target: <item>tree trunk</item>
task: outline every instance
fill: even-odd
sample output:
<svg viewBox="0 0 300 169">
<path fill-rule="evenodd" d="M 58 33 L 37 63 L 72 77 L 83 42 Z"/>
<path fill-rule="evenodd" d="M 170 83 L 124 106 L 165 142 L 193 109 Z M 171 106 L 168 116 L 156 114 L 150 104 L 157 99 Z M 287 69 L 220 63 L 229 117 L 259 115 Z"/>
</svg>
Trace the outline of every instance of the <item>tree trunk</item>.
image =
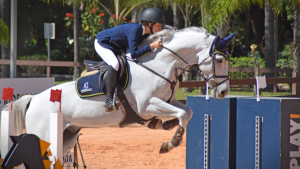
<svg viewBox="0 0 300 169">
<path fill-rule="evenodd" d="M 220 24 L 218 31 L 218 33 L 216 34 L 220 35 L 221 38 L 225 38 L 228 33 L 228 31 L 230 23 L 231 18 L 231 14 L 228 14 L 228 16 L 227 20 L 225 24 Z"/>
<path fill-rule="evenodd" d="M 278 47 L 279 41 L 278 37 L 279 39 L 278 32 L 278 18 L 275 14 L 274 17 L 274 60 L 275 58 L 274 69 L 276 66 L 276 64 L 279 58 L 278 57 Z M 273 84 L 273 92 L 277 93 L 277 84 Z M 274 74 L 274 77 L 278 77 L 278 74 Z"/>
<path fill-rule="evenodd" d="M 189 26 L 190 21 L 188 20 L 190 20 L 189 15 L 189 9 L 190 5 L 187 1 L 185 7 L 185 27 L 189 27 L 190 25 Z M 190 66 L 185 73 L 184 71 L 184 74 L 182 80 L 183 81 L 191 81 L 192 79 L 192 73 L 190 72 L 191 70 Z M 193 88 L 182 88 L 182 92 L 192 92 L 193 90 Z"/>
<path fill-rule="evenodd" d="M 10 25 L 10 12 L 9 14 L 10 8 L 10 0 L 1 0 L 1 19 L 7 24 L 5 25 Z M 4 42 L 2 45 L 2 59 L 10 59 L 10 48 L 9 43 L 5 46 Z M 4 78 L 10 78 L 10 66 L 8 65 L 2 65 L 2 72 L 1 77 Z"/>
<path fill-rule="evenodd" d="M 105 13 L 104 11 L 105 14 L 103 19 L 104 21 L 104 22 L 102 26 L 102 30 L 104 30 L 108 28 L 109 20 L 110 16 L 108 12 L 107 13 L 105 9 Z M 109 6 L 110 0 L 105 0 L 104 4 L 105 6 Z"/>
<path fill-rule="evenodd" d="M 184 27 L 183 21 L 184 19 L 183 15 L 178 6 L 178 3 L 174 2 L 173 4 L 172 1 L 173 0 L 170 0 L 170 6 L 172 7 L 173 15 L 173 26 L 177 28 L 178 29 L 180 29 Z"/>
<path fill-rule="evenodd" d="M 257 40 L 258 50 L 260 54 L 261 58 L 264 58 L 265 51 L 264 48 L 264 17 L 262 17 L 264 14 L 264 10 L 258 6 L 253 6 L 250 11 L 250 21 L 253 32 L 256 39 Z"/>
<path fill-rule="evenodd" d="M 250 24 L 250 7 L 247 11 L 246 9 L 246 23 L 245 32 L 246 32 L 245 36 L 245 40 L 244 45 L 245 43 L 245 48 L 244 48 L 245 50 L 243 54 L 246 56 L 248 56 L 249 52 L 249 48 L 250 44 L 249 41 L 249 30 L 250 26 L 249 28 Z"/>
<path fill-rule="evenodd" d="M 79 8 L 77 4 L 73 3 L 74 20 L 74 62 L 79 62 L 80 60 L 80 53 L 79 36 L 80 29 L 79 24 L 79 16 L 80 18 Z M 80 67 L 74 67 L 73 81 L 79 78 L 80 76 Z"/>
<path fill-rule="evenodd" d="M 119 24 L 119 20 L 120 22 L 119 17 L 119 6 L 120 8 L 119 0 L 114 0 L 115 10 L 115 14 L 116 16 L 115 21 L 116 19 L 115 26 L 118 26 Z"/>
<path fill-rule="evenodd" d="M 298 77 L 300 77 L 300 43 L 300 35 L 299 37 L 300 31 L 300 8 L 297 4 L 295 7 L 294 17 L 293 40 L 293 70 L 294 72 L 298 72 Z M 300 90 L 300 86 L 298 83 L 297 87 L 298 95 Z"/>
<path fill-rule="evenodd" d="M 278 32 L 278 17 L 276 16 L 274 16 L 274 50 L 275 64 L 277 60 L 278 62 L 279 57 L 278 59 L 278 53 L 279 49 L 278 48 L 279 44 L 279 40 L 278 37 L 279 39 Z"/>
<path fill-rule="evenodd" d="M 269 3 L 265 2 L 265 68 L 274 68 L 275 66 L 274 47 L 274 15 L 271 7 Z M 267 78 L 274 77 L 274 74 L 272 73 L 267 73 L 265 74 Z M 267 91 L 272 91 L 273 87 L 273 85 L 267 85 Z"/>
<path fill-rule="evenodd" d="M 136 7 L 132 10 L 132 23 L 135 23 L 140 21 L 141 20 L 141 16 L 145 8 L 144 5 L 140 5 Z"/>
<path fill-rule="evenodd" d="M 171 0 L 170 0 L 171 8 L 172 6 L 173 16 L 173 26 L 177 28 L 179 28 L 179 23 L 180 25 L 179 21 L 177 9 L 177 4 L 175 1 L 173 4 Z"/>
</svg>

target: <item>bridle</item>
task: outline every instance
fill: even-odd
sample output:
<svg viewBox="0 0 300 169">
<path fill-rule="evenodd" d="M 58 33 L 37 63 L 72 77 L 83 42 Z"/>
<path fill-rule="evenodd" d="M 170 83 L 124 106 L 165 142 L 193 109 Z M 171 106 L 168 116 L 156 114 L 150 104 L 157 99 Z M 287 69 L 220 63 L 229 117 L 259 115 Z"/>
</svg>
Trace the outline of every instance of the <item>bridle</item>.
<svg viewBox="0 0 300 169">
<path fill-rule="evenodd" d="M 214 50 L 216 51 L 211 53 L 211 54 L 198 64 L 198 66 L 199 70 L 192 66 L 175 52 L 168 48 L 164 46 L 161 46 L 165 49 L 169 51 L 179 58 L 180 59 L 187 64 L 187 67 L 183 69 L 180 69 L 186 71 L 186 69 L 188 69 L 190 67 L 202 77 L 207 82 L 211 82 L 212 86 L 213 86 L 212 89 L 220 85 L 230 79 L 228 75 L 219 75 L 221 76 L 216 75 L 215 70 L 215 63 L 216 57 L 214 57 L 218 54 L 222 55 L 227 61 L 230 61 L 227 55 L 220 51 Z M 200 68 L 200 65 L 204 63 L 210 56 L 212 59 L 212 70 L 213 72 L 211 76 L 206 76 L 202 71 Z M 218 83 L 213 80 L 217 78 L 225 78 L 225 80 L 224 80 L 219 83 Z M 227 49 L 223 49 L 224 51 L 226 50 L 227 52 Z"/>
</svg>

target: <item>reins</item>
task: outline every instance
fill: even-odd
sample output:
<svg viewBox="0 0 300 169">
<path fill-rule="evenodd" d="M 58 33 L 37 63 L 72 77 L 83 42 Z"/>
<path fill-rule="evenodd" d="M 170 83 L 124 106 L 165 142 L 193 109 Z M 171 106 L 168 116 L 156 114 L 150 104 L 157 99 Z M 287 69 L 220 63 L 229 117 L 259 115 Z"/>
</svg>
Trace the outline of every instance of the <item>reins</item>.
<svg viewBox="0 0 300 169">
<path fill-rule="evenodd" d="M 229 76 L 219 76 L 215 75 L 215 68 L 214 59 L 213 55 L 220 54 L 227 60 L 229 61 L 228 57 L 223 53 L 219 51 L 217 51 L 205 58 L 202 62 L 198 64 L 198 67 L 203 63 L 210 57 L 212 57 L 213 61 L 213 65 L 212 63 L 213 69 L 213 76 L 211 77 L 206 77 L 204 73 L 203 73 L 199 67 L 199 70 L 192 66 L 180 56 L 175 52 L 168 48 L 164 46 L 161 46 L 165 49 L 169 51 L 180 59 L 187 64 L 187 67 L 183 69 L 182 68 L 178 68 L 185 71 L 186 71 L 187 68 L 190 67 L 202 77 L 203 77 L 206 82 L 211 81 L 212 85 L 213 83 L 213 88 L 218 86 L 228 80 L 229 80 Z M 211 80 L 211 79 L 215 79 L 213 78 L 226 78 L 226 79 L 219 83 L 217 83 Z"/>
<path fill-rule="evenodd" d="M 167 50 L 176 56 L 185 63 L 187 64 L 187 67 L 185 68 L 177 68 L 175 69 L 175 73 L 176 81 L 171 81 L 150 68 L 146 66 L 137 60 L 135 59 L 130 59 L 130 60 L 151 72 L 156 75 L 167 81 L 171 85 L 170 88 L 172 89 L 172 93 L 170 98 L 167 101 L 169 104 L 174 93 L 174 89 L 177 83 L 178 79 L 177 69 L 179 69 L 185 71 L 186 71 L 187 68 L 190 67 L 202 77 L 203 77 L 206 82 L 212 81 L 210 82 L 213 84 L 213 88 L 218 86 L 228 80 L 229 80 L 229 76 L 228 75 L 220 76 L 216 76 L 215 71 L 215 65 L 214 63 L 215 57 L 212 56 L 215 56 L 217 54 L 221 54 L 225 59 L 229 61 L 228 57 L 223 53 L 219 51 L 217 51 L 212 54 L 211 54 L 198 64 L 198 67 L 203 63 L 210 57 L 212 57 L 212 59 L 213 65 L 212 63 L 213 69 L 213 73 L 212 77 L 206 77 L 204 73 L 200 70 L 200 67 L 198 71 L 195 67 L 192 66 L 185 60 L 175 52 L 168 48 L 162 45 L 162 49 L 163 48 Z M 213 82 L 215 81 L 211 80 L 215 78 L 224 78 L 226 79 L 219 83 Z"/>
<path fill-rule="evenodd" d="M 137 60 L 135 59 L 133 60 L 132 61 L 141 66 L 149 71 L 165 80 L 170 83 L 171 86 L 169 87 L 172 89 L 172 93 L 171 96 L 167 101 L 169 104 L 170 102 L 172 97 L 174 93 L 174 89 L 177 83 L 178 78 L 177 77 L 176 75 L 176 81 L 172 81 L 172 82 L 168 79 L 158 73 L 150 68 L 146 66 Z"/>
</svg>

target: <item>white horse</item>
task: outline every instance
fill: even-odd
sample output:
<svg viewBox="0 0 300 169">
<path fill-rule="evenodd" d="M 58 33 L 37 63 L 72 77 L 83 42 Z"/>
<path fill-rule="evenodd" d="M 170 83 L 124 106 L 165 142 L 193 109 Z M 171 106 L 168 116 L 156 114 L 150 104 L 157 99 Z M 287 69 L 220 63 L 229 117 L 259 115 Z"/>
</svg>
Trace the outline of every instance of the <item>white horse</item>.
<svg viewBox="0 0 300 169">
<path fill-rule="evenodd" d="M 212 96 L 221 99 L 225 97 L 229 92 L 228 69 L 228 60 L 224 54 L 215 50 L 220 42 L 220 38 L 215 38 L 215 36 L 208 34 L 206 30 L 202 28 L 190 27 L 179 31 L 169 30 L 163 30 L 151 36 L 140 45 L 141 47 L 159 39 L 163 34 L 163 44 L 166 48 L 162 48 L 139 58 L 138 61 L 150 68 L 171 81 L 177 82 L 175 88 L 171 90 L 169 82 L 137 64 L 133 62 L 129 61 L 130 77 L 127 87 L 124 92 L 132 108 L 141 117 L 145 119 L 149 119 L 153 117 L 174 117 L 178 119 L 179 123 L 178 129 L 171 142 L 167 142 L 163 143 L 160 153 L 168 152 L 181 143 L 183 135 L 189 120 L 192 118 L 193 113 L 191 109 L 174 98 L 179 85 L 175 71 L 182 72 L 177 68 L 187 68 L 187 63 L 191 65 L 198 64 L 199 68 L 211 87 L 214 87 L 211 92 Z M 106 112 L 104 107 L 106 95 L 97 96 L 86 98 L 80 98 L 75 91 L 75 80 L 55 86 L 44 91 L 36 95 L 26 95 L 13 103 L 13 109 L 16 119 L 16 133 L 20 133 L 25 128 L 27 133 L 36 135 L 41 139 L 49 142 L 50 113 L 59 113 L 59 103 L 54 103 L 49 101 L 51 89 L 62 89 L 61 106 L 61 111 L 63 114 L 63 125 L 64 129 L 63 138 L 63 152 L 64 154 L 74 147 L 78 133 L 83 128 L 93 128 L 114 126 L 118 126 L 125 117 L 125 112 L 123 107 L 112 112 Z M 156 129 L 163 129 L 161 120 L 154 124 Z M 167 48 L 174 51 L 178 56 L 166 49 Z M 212 50 L 213 54 L 210 54 L 210 47 L 213 46 Z M 231 39 L 225 39 L 227 44 Z M 10 105 L 6 105 L 6 111 Z M 131 57 L 128 52 L 127 57 Z M 166 102 L 170 99 L 170 103 Z"/>
</svg>

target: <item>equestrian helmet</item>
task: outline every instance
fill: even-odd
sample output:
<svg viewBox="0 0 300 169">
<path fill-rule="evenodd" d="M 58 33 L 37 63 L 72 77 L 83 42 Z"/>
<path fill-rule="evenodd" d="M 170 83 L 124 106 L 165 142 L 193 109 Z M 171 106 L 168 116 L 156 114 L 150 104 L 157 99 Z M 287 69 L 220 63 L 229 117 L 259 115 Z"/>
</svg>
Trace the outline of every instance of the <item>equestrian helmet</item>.
<svg viewBox="0 0 300 169">
<path fill-rule="evenodd" d="M 150 21 L 159 23 L 165 25 L 165 17 L 163 13 L 160 9 L 156 8 L 150 8 L 146 9 L 143 13 L 141 17 L 141 21 Z"/>
</svg>

